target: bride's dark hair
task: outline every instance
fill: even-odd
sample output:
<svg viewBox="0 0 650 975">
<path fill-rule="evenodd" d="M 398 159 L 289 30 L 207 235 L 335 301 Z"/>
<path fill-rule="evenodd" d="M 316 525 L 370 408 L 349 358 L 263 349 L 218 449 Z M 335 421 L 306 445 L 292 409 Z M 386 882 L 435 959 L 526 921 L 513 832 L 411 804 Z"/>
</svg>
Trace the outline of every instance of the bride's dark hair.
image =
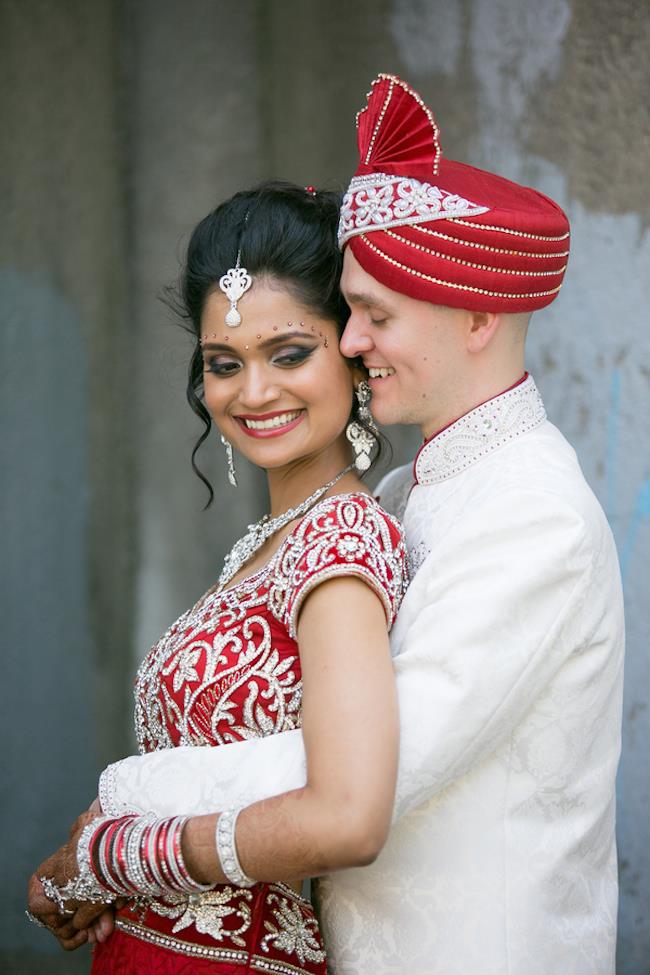
<svg viewBox="0 0 650 975">
<path fill-rule="evenodd" d="M 195 463 L 197 451 L 210 433 L 211 419 L 203 401 L 203 362 L 200 344 L 201 319 L 206 299 L 229 268 L 235 265 L 237 254 L 241 250 L 241 262 L 254 278 L 266 274 L 280 282 L 302 303 L 320 316 L 336 323 L 340 336 L 350 313 L 339 289 L 342 260 L 336 237 L 341 197 L 338 193 L 323 191 L 311 192 L 289 182 L 269 181 L 251 190 L 237 193 L 202 219 L 191 235 L 177 290 L 167 291 L 166 299 L 196 339 L 190 363 L 186 395 L 191 408 L 203 422 L 204 428 L 194 446 L 191 457 L 192 469 L 206 485 L 210 495 L 206 507 L 211 504 L 214 494 L 211 484 Z M 355 397 L 352 413 L 353 418 L 368 428 L 358 417 Z"/>
</svg>

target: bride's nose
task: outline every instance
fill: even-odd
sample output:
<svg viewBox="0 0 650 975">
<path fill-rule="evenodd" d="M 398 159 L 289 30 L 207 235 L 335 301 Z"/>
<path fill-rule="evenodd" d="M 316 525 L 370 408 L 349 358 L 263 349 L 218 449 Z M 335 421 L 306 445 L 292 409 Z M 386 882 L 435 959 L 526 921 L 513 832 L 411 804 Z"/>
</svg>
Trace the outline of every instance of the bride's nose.
<svg viewBox="0 0 650 975">
<path fill-rule="evenodd" d="M 250 363 L 244 369 L 242 375 L 242 385 L 239 398 L 243 406 L 255 410 L 259 410 L 263 407 L 274 402 L 278 399 L 280 392 L 276 377 L 264 364 L 256 363 Z"/>
</svg>

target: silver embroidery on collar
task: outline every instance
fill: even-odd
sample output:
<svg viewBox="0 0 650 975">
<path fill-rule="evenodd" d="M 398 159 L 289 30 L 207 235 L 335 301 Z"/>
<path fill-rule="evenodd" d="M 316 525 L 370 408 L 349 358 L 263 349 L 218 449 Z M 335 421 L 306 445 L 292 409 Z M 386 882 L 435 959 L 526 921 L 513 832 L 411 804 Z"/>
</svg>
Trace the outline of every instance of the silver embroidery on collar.
<svg viewBox="0 0 650 975">
<path fill-rule="evenodd" d="M 462 417 L 423 446 L 416 459 L 415 466 L 416 482 L 421 485 L 429 485 L 441 482 L 456 475 L 487 455 L 514 439 L 534 429 L 546 420 L 546 414 L 540 394 L 531 376 L 514 388 L 478 407 Z"/>
</svg>

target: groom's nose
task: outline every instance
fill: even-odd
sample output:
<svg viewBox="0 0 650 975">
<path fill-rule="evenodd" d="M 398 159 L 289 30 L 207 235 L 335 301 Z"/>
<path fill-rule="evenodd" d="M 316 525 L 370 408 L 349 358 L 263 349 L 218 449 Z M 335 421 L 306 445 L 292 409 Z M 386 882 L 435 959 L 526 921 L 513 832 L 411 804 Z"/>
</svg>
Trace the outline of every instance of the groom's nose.
<svg viewBox="0 0 650 975">
<path fill-rule="evenodd" d="M 347 357 L 353 358 L 364 355 L 372 350 L 374 345 L 368 326 L 363 322 L 363 318 L 360 313 L 352 311 L 341 337 L 340 344 L 340 349 L 343 355 Z"/>
</svg>

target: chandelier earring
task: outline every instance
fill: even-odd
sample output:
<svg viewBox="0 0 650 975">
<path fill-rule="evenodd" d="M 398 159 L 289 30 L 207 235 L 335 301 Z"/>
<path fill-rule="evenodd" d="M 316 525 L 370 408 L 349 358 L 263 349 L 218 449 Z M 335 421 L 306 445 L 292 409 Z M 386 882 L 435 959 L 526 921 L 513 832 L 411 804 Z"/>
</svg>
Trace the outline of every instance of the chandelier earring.
<svg viewBox="0 0 650 975">
<path fill-rule="evenodd" d="M 372 393 L 369 384 L 366 380 L 362 380 L 355 389 L 355 395 L 357 399 L 359 420 L 370 428 L 373 433 L 379 433 L 371 412 L 369 406 L 372 397 Z"/>
<path fill-rule="evenodd" d="M 371 396 L 371 391 L 368 383 L 364 379 L 355 389 L 355 394 L 357 401 L 357 410 L 358 420 L 352 420 L 346 428 L 346 435 L 352 447 L 354 454 L 354 463 L 358 473 L 363 473 L 371 467 L 371 456 L 378 442 L 377 428 L 369 408 Z"/>
<path fill-rule="evenodd" d="M 229 483 L 235 488 L 237 488 L 237 481 L 234 463 L 233 449 L 231 443 L 221 433 L 221 440 L 226 452 L 228 477 Z"/>
</svg>

